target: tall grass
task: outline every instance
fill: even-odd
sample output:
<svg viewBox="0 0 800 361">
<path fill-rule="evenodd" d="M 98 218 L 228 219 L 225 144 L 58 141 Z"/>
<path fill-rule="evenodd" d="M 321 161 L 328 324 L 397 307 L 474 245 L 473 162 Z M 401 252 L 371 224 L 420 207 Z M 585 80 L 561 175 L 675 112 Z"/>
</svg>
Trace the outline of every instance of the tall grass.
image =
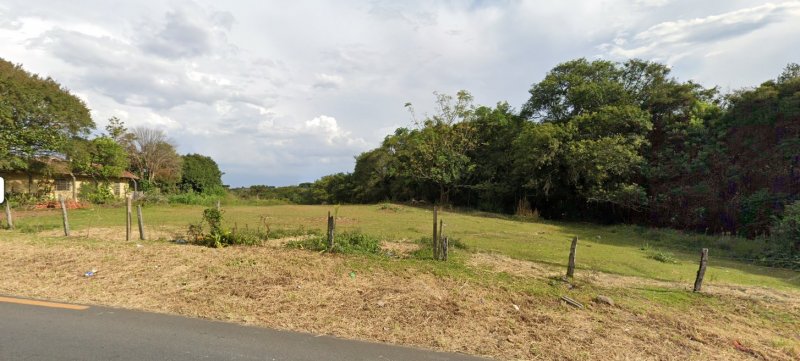
<svg viewBox="0 0 800 361">
<path fill-rule="evenodd" d="M 261 200 L 255 199 L 244 199 L 232 193 L 228 193 L 220 195 L 214 194 L 204 194 L 192 192 L 182 192 L 184 193 L 169 194 L 165 195 L 159 194 L 149 194 L 144 197 L 143 202 L 147 203 L 164 204 L 172 204 L 195 205 L 210 207 L 215 206 L 218 200 L 222 206 L 266 206 L 291 204 L 291 202 L 281 199 L 265 199 Z"/>
</svg>

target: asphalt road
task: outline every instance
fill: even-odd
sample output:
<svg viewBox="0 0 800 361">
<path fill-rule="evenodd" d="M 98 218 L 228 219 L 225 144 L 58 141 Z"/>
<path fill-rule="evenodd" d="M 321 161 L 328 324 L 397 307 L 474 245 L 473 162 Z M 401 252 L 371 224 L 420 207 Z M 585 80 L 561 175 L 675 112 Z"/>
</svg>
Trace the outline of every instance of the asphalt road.
<svg viewBox="0 0 800 361">
<path fill-rule="evenodd" d="M 228 323 L 111 308 L 50 303 L 24 304 L 32 301 L 0 296 L 0 361 L 21 360 L 349 360 L 482 360 L 471 356 L 435 352 L 375 343 L 346 340 L 329 337 L 244 326 Z"/>
</svg>

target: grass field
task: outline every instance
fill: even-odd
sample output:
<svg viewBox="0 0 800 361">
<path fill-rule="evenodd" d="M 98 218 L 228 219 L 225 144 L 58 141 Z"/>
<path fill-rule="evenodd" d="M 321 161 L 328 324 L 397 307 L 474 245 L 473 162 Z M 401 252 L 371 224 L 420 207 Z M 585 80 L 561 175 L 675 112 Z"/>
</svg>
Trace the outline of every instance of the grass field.
<svg viewBox="0 0 800 361">
<path fill-rule="evenodd" d="M 634 227 L 518 220 L 498 215 L 463 212 L 442 212 L 446 233 L 468 247 L 454 250 L 449 262 L 435 262 L 416 249 L 419 238 L 430 237 L 431 213 L 428 209 L 389 204 L 348 206 L 223 206 L 226 227 L 256 228 L 267 222 L 272 229 L 323 229 L 328 210 L 337 214 L 337 231 L 356 230 L 379 237 L 401 257 L 378 255 L 331 255 L 273 246 L 214 249 L 166 242 L 183 236 L 189 223 L 200 222 L 203 206 L 146 206 L 144 212 L 149 241 L 124 242 L 124 210 L 111 207 L 70 211 L 72 238 L 61 237 L 60 211 L 17 212 L 16 231 L 0 231 L 1 273 L 22 275 L 0 280 L 0 293 L 144 309 L 334 335 L 478 354 L 503 359 L 767 359 L 790 360 L 800 358 L 800 273 L 751 265 L 730 259 L 753 247 L 746 240 L 703 236 Z M 710 263 L 702 294 L 690 293 L 701 246 L 710 248 Z M 561 282 L 572 236 L 579 236 L 576 279 L 571 283 Z M 585 310 L 574 309 L 558 301 L 565 294 L 587 305 Z M 600 293 L 614 298 L 616 306 L 606 307 L 591 300 Z M 93 280 L 80 277 L 90 267 L 100 269 Z"/>
<path fill-rule="evenodd" d="M 577 268 L 670 281 L 694 282 L 700 247 L 709 247 L 712 265 L 706 276 L 707 282 L 778 287 L 800 287 L 800 273 L 786 270 L 757 266 L 731 260 L 730 247 L 718 247 L 726 241 L 702 235 L 686 234 L 668 230 L 645 230 L 632 226 L 601 226 L 583 223 L 526 222 L 496 215 L 440 212 L 448 234 L 466 244 L 474 251 L 499 253 L 517 259 L 564 266 L 569 250 L 569 244 L 573 236 L 578 236 L 580 240 L 577 262 Z M 328 210 L 338 214 L 338 231 L 357 230 L 377 236 L 387 241 L 416 240 L 430 235 L 432 215 L 430 209 L 384 204 L 379 205 L 327 206 L 309 206 L 285 205 L 262 207 L 238 206 L 225 209 L 224 220 L 228 227 L 261 227 L 263 216 L 273 228 L 290 228 L 323 229 Z M 144 213 L 147 229 L 155 231 L 153 238 L 176 238 L 185 232 L 188 224 L 200 222 L 203 207 L 175 205 L 171 206 L 145 207 Z M 95 208 L 70 211 L 70 224 L 75 233 L 92 235 L 92 229 L 124 226 L 124 209 Z M 32 217 L 24 216 L 17 221 L 17 227 L 23 230 L 52 230 L 51 234 L 59 234 L 61 227 L 60 211 L 53 210 L 45 212 L 38 212 Z M 669 255 L 672 262 L 659 261 L 652 256 L 660 251 Z M 747 240 L 729 238 L 728 244 L 747 243 Z"/>
</svg>

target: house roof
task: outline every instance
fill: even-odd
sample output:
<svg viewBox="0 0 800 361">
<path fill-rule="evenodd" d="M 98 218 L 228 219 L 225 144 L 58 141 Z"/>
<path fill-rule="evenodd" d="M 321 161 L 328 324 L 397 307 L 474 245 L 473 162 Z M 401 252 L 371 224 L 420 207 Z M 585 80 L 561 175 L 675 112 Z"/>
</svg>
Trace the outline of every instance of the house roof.
<svg viewBox="0 0 800 361">
<path fill-rule="evenodd" d="M 82 173 L 75 173 L 71 172 L 69 161 L 55 157 L 49 157 L 44 159 L 39 160 L 44 163 L 49 167 L 53 174 L 64 175 L 68 175 L 72 174 L 77 175 L 87 175 Z M 132 173 L 126 170 L 124 170 L 121 175 L 118 176 L 118 178 L 123 178 L 137 180 L 140 178 Z M 102 166 L 98 164 L 92 164 L 92 166 L 96 168 L 100 168 Z"/>
<path fill-rule="evenodd" d="M 123 178 L 125 178 L 137 180 L 140 178 L 127 170 L 125 170 L 120 177 Z"/>
</svg>

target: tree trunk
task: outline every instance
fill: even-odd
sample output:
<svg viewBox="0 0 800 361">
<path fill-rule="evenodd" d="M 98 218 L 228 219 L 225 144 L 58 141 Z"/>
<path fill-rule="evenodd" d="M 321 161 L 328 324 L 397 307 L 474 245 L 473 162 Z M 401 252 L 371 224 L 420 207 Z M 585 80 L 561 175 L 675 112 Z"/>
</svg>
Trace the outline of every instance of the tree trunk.
<svg viewBox="0 0 800 361">
<path fill-rule="evenodd" d="M 449 203 L 449 188 L 442 184 L 440 184 L 440 194 L 439 201 L 440 205 L 445 205 Z"/>
</svg>

